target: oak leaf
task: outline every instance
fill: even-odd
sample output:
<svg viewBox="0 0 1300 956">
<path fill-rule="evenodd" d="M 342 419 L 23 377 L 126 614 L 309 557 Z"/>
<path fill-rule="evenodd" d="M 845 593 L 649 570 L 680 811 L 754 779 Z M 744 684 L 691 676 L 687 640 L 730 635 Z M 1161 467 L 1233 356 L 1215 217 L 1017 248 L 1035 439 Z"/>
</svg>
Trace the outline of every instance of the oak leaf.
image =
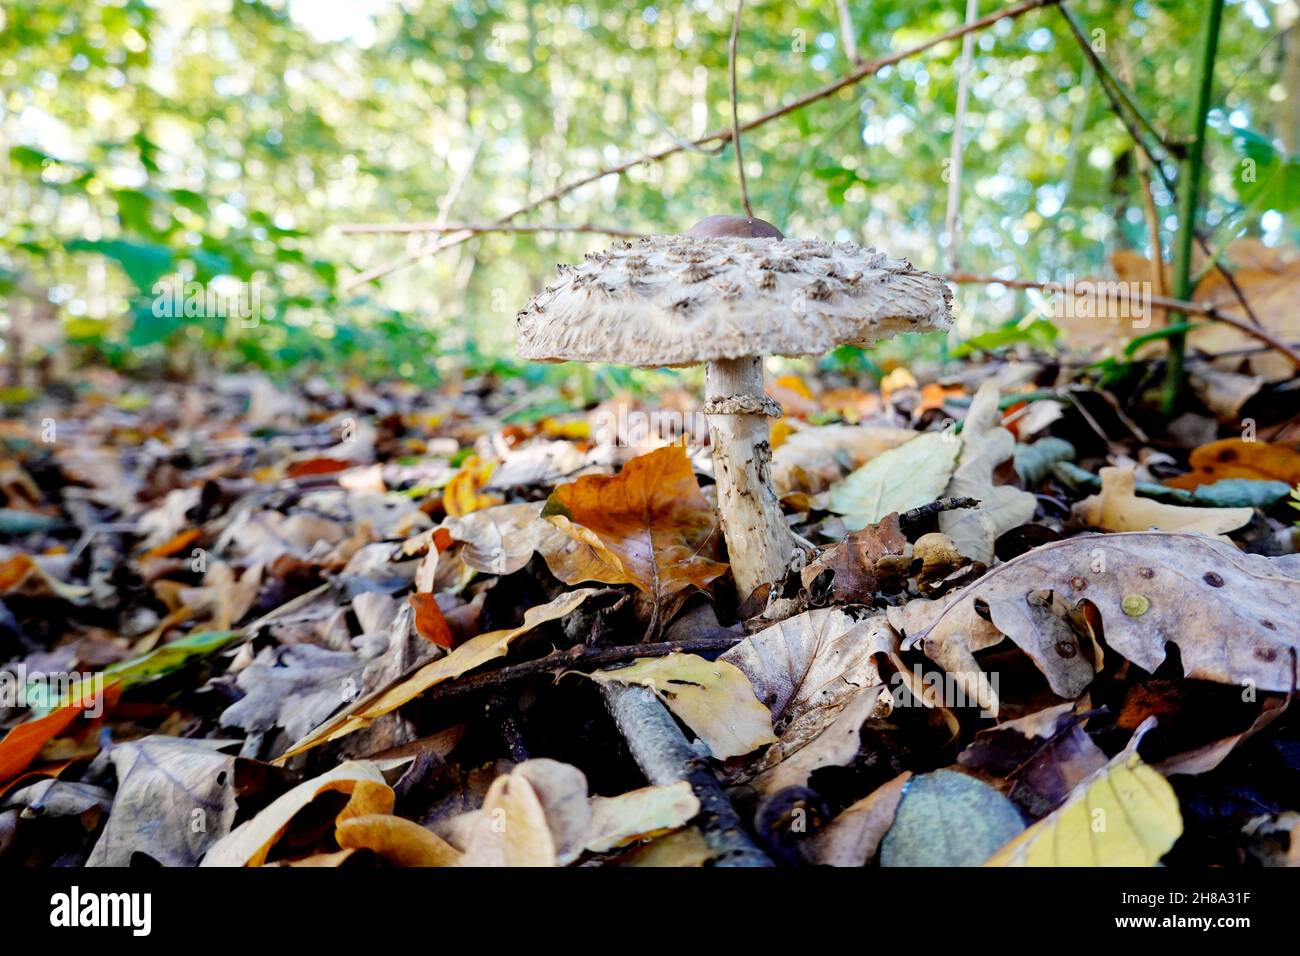
<svg viewBox="0 0 1300 956">
<path fill-rule="evenodd" d="M 1094 667 L 1067 617 L 1086 598 L 1101 616 L 1107 645 L 1147 672 L 1155 672 L 1167 657 L 1167 642 L 1177 644 L 1184 674 L 1188 678 L 1251 686 L 1263 691 L 1284 692 L 1292 687 L 1291 650 L 1300 649 L 1300 625 L 1293 610 L 1300 602 L 1300 573 L 1294 562 L 1243 553 L 1231 544 L 1206 535 L 1190 533 L 1133 532 L 1082 536 L 1046 544 L 993 569 L 971 585 L 941 601 L 912 600 L 904 608 L 888 608 L 890 623 L 905 634 L 904 647 L 918 646 L 957 677 L 969 677 L 975 685 L 987 684 L 973 653 L 1008 637 L 1031 658 L 1057 695 L 1072 700 L 1089 684 Z"/>
<path fill-rule="evenodd" d="M 554 490 L 541 514 L 570 536 L 590 548 L 590 565 L 581 569 L 584 579 L 610 584 L 631 583 L 657 603 L 691 586 L 703 588 L 726 571 L 726 565 L 713 559 L 719 538 L 716 514 L 701 492 L 685 450 L 675 444 L 633 459 L 615 476 L 586 476 Z"/>
</svg>

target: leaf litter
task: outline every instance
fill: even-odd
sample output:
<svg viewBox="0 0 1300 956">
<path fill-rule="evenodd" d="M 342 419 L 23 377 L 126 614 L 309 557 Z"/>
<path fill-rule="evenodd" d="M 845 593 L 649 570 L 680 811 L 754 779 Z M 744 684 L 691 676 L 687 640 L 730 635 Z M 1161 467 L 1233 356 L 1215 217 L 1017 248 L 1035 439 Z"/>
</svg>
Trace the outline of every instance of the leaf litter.
<svg viewBox="0 0 1300 956">
<path fill-rule="evenodd" d="M 1207 399 L 1200 445 L 1130 425 L 1121 398 L 1092 388 L 1061 402 L 1008 395 L 996 366 L 982 378 L 922 386 L 899 374 L 881 394 L 789 373 L 771 386 L 789 412 L 773 431 L 772 478 L 801 551 L 786 579 L 746 601 L 732 588 L 707 449 L 652 437 L 635 449 L 593 441 L 594 406 L 503 420 L 495 387 L 421 394 L 404 386 L 278 386 L 258 376 L 164 387 L 151 404 L 115 405 L 130 384 L 108 374 L 24 411 L 77 437 L 50 443 L 21 423 L 5 433 L 0 532 L 0 860 L 31 865 L 312 866 L 710 865 L 729 860 L 796 866 L 1218 864 L 1295 861 L 1296 793 L 1284 785 L 1300 747 L 1292 707 L 1300 648 L 1300 561 L 1288 491 L 1300 478 L 1296 449 L 1279 428 L 1239 439 Z M 666 714 L 637 727 L 626 714 Z M 1253 769 L 1282 764 L 1277 780 Z M 643 408 L 651 394 L 618 399 Z"/>
</svg>

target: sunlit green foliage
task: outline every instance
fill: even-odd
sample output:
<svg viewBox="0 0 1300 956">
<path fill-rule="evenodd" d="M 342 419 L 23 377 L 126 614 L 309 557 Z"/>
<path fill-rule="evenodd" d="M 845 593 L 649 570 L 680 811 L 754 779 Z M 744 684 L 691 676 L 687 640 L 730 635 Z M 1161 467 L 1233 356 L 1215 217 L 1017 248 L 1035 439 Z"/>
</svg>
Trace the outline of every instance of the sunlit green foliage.
<svg viewBox="0 0 1300 956">
<path fill-rule="evenodd" d="M 59 335 L 38 327 L 26 334 L 28 350 L 58 350 L 63 342 L 120 364 L 244 360 L 281 372 L 350 366 L 366 373 L 428 379 L 452 364 L 485 369 L 508 351 L 513 314 L 553 269 L 608 241 L 595 235 L 484 235 L 350 293 L 343 279 L 425 242 L 423 238 L 339 235 L 337 223 L 413 220 L 490 221 L 566 182 L 633 155 L 728 125 L 726 64 L 731 5 L 715 0 L 674 3 L 500 0 L 166 0 L 6 0 L 0 32 L 1 130 L 0 293 L 11 318 L 47 301 Z M 1099 273 L 1113 249 L 1147 247 L 1132 145 L 1059 13 L 1046 8 L 979 33 L 964 157 L 962 268 L 1045 280 Z M 942 238 L 960 43 L 950 42 L 748 134 L 745 152 L 755 210 L 793 235 L 815 234 L 881 245 L 929 269 L 948 268 Z M 1228 5 L 1218 66 L 1205 222 L 1216 245 L 1246 231 L 1292 242 L 1300 185 L 1295 79 L 1294 1 L 1246 0 Z M 730 148 L 714 156 L 693 150 L 592 184 L 520 221 L 593 222 L 645 231 L 676 231 L 705 214 L 737 209 L 734 157 Z M 1128 60 L 1143 111 L 1174 141 L 1189 133 L 1196 0 L 1086 1 L 1070 4 L 1110 63 Z M 849 71 L 834 2 L 773 0 L 747 3 L 740 41 L 741 116 L 755 116 Z M 962 5 L 945 0 L 850 4 L 859 52 L 869 59 L 959 25 Z M 958 336 L 972 349 L 1052 341 L 1050 328 L 1023 293 L 963 288 Z M 264 293 L 261 321 L 246 329 L 238 321 L 156 314 L 154 284 L 177 273 L 203 283 L 223 277 L 255 285 Z M 1155 196 L 1169 234 L 1176 227 L 1172 199 L 1158 183 Z M 447 210 L 441 203 L 464 172 L 464 184 Z"/>
</svg>

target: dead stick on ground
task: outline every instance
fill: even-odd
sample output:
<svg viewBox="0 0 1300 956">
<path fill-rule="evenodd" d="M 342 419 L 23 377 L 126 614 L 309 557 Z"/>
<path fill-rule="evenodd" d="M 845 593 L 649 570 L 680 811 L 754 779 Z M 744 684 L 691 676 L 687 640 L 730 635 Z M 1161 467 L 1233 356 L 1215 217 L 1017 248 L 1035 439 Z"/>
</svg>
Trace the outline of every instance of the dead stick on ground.
<svg viewBox="0 0 1300 956">
<path fill-rule="evenodd" d="M 665 786 L 685 780 L 689 782 L 701 805 L 697 823 L 715 856 L 713 865 L 732 867 L 771 867 L 773 863 L 752 841 L 706 760 L 692 749 L 674 720 L 652 691 L 645 687 L 608 682 L 601 689 L 608 709 L 639 767 L 651 784 Z"/>
<path fill-rule="evenodd" d="M 745 638 L 744 634 L 729 634 L 718 637 L 705 637 L 649 644 L 620 645 L 603 647 L 583 645 L 564 651 L 556 651 L 544 657 L 438 685 L 422 695 L 422 700 L 430 701 L 488 691 L 494 691 L 510 683 L 528 678 L 568 671 L 586 671 L 603 665 L 620 663 L 636 659 L 664 656 L 673 653 L 715 653 L 727 650 Z"/>
<path fill-rule="evenodd" d="M 948 511 L 975 508 L 980 505 L 980 500 L 968 497 L 948 497 L 939 499 L 931 503 L 908 510 L 899 515 L 899 526 L 912 525 L 927 517 Z"/>
</svg>

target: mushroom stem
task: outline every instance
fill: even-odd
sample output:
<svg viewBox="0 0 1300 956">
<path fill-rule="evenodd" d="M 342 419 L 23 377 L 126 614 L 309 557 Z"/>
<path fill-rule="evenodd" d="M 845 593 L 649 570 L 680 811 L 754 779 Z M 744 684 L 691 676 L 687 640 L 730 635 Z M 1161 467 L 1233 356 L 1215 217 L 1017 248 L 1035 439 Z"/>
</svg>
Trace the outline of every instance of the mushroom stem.
<svg viewBox="0 0 1300 956">
<path fill-rule="evenodd" d="M 737 359 L 719 359 L 708 362 L 706 374 L 706 397 L 719 509 L 732 570 L 741 602 L 762 584 L 780 581 L 789 569 L 796 551 L 796 543 L 786 523 L 771 481 L 770 409 L 775 405 L 765 392 L 763 360 L 760 356 Z"/>
</svg>

